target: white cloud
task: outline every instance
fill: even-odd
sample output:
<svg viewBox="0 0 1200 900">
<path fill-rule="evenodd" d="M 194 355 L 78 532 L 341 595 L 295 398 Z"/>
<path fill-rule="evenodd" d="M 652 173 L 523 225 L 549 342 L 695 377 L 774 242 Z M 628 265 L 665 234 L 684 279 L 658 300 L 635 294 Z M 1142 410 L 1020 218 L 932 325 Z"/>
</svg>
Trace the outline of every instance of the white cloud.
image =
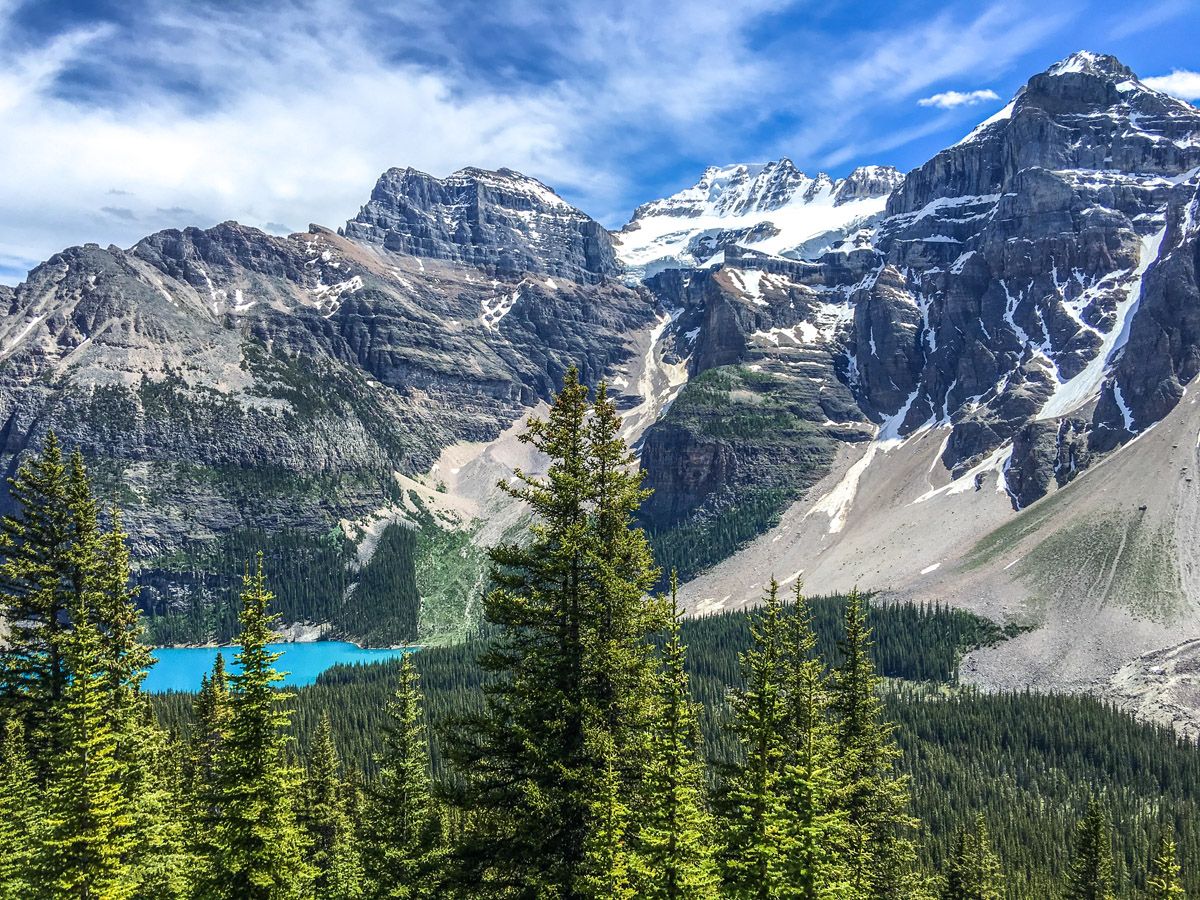
<svg viewBox="0 0 1200 900">
<path fill-rule="evenodd" d="M 1001 98 L 995 91 L 987 89 L 964 92 L 953 90 L 936 93 L 928 97 L 922 98 L 917 101 L 918 105 L 924 107 L 934 107 L 942 109 L 951 109 L 963 106 L 975 105 L 987 101 L 997 101 Z"/>
<path fill-rule="evenodd" d="M 1184 100 L 1195 100 L 1200 99 L 1200 72 L 1185 70 L 1175 70 L 1168 75 L 1143 78 L 1142 82 L 1153 89 Z"/>
<path fill-rule="evenodd" d="M 619 160 L 635 156 L 647 132 L 669 133 L 705 153 L 729 139 L 723 117 L 760 99 L 764 116 L 785 84 L 766 90 L 768 60 L 749 51 L 745 34 L 757 19 L 793 0 L 752 0 L 718 11 L 701 0 L 674 0 L 651 8 L 630 0 L 601 8 L 584 0 L 563 5 L 551 13 L 531 0 L 496 0 L 490 14 L 540 36 L 553 69 L 538 82 L 521 71 L 473 71 L 447 18 L 451 5 L 425 1 L 373 10 L 367 0 L 288 0 L 227 13 L 202 5 L 151 2 L 138 9 L 136 34 L 103 27 L 67 31 L 40 43 L 8 28 L 18 2 L 0 0 L 0 133 L 20 138 L 0 142 L 0 257 L 15 260 L 43 259 L 65 246 L 90 241 L 127 246 L 158 228 L 213 224 L 230 218 L 265 229 L 270 223 L 339 225 L 365 201 L 378 174 L 391 165 L 410 165 L 440 176 L 466 165 L 513 167 L 534 175 L 575 198 L 590 212 L 624 209 L 630 179 Z M 80 64 L 120 83 L 114 94 L 63 95 L 59 79 Z"/>
</svg>

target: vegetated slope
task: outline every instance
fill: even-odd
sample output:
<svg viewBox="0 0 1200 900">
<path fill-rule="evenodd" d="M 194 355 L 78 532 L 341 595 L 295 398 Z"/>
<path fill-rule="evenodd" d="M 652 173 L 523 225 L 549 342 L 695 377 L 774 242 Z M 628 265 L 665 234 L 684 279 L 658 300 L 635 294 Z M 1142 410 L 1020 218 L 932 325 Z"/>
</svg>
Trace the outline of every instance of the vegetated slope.
<svg viewBox="0 0 1200 900">
<path fill-rule="evenodd" d="M 1004 470 L 1004 502 L 1018 510 L 1064 484 L 1169 412 L 1200 357 L 1199 331 L 1192 322 L 1200 297 L 1196 277 L 1197 189 L 1200 184 L 1200 111 L 1142 85 L 1131 70 L 1112 57 L 1080 52 L 1032 77 L 1010 104 L 956 144 L 904 176 L 877 222 L 812 260 L 781 259 L 732 244 L 718 266 L 662 272 L 647 282 L 675 313 L 661 340 L 678 358 L 686 358 L 692 379 L 721 366 L 748 365 L 815 385 L 834 440 L 862 441 L 865 421 L 876 423 L 876 442 L 851 480 L 900 441 L 934 428 L 942 438 L 929 480 Z M 709 515 L 703 501 L 735 507 L 741 457 L 753 468 L 753 454 L 702 432 L 683 434 L 664 423 L 646 430 L 643 461 L 652 483 L 668 484 L 695 458 L 705 470 L 690 479 L 696 522 L 677 522 L 685 531 Z M 854 492 L 847 483 L 825 499 L 838 529 Z M 788 503 L 754 518 L 765 526 L 779 520 Z M 905 579 L 929 563 L 912 560 L 894 573 Z M 738 541 L 726 541 L 702 566 L 730 553 Z M 826 471 L 817 467 L 795 483 L 809 485 Z"/>
<path fill-rule="evenodd" d="M 1008 896 L 1015 899 L 1061 894 L 1066 846 L 1092 789 L 1105 791 L 1112 803 L 1121 880 L 1145 868 L 1145 855 L 1162 815 L 1176 825 L 1184 860 L 1200 855 L 1200 834 L 1193 826 L 1200 807 L 1200 754 L 1166 730 L 1140 723 L 1092 698 L 1019 693 L 988 695 L 951 687 L 958 657 L 968 647 L 1005 638 L 994 624 L 964 612 L 904 606 L 872 607 L 876 664 L 894 679 L 929 679 L 921 683 L 895 680 L 886 696 L 887 715 L 896 722 L 906 770 L 913 776 L 914 812 L 928 824 L 922 845 L 925 863 L 935 866 L 943 859 L 955 831 L 983 812 L 1008 876 Z M 323 675 L 317 685 L 297 691 L 295 731 L 304 742 L 325 710 L 330 713 L 344 758 L 369 773 L 385 700 L 395 686 L 395 663 L 336 667 Z M 683 628 L 696 697 L 703 702 L 707 757 L 716 762 L 729 752 L 717 734 L 729 686 L 739 683 L 737 654 L 748 646 L 747 620 L 739 613 L 688 620 Z M 477 707 L 481 673 L 475 662 L 477 643 L 422 651 L 415 656 L 434 725 Z M 820 652 L 834 659 L 841 600 L 816 600 L 814 607 Z M 186 718 L 191 695 L 163 695 L 157 699 L 161 717 L 176 725 Z M 1200 890 L 1200 872 L 1185 866 L 1189 890 Z"/>
<path fill-rule="evenodd" d="M 69 448 L 82 449 L 108 500 L 120 504 L 133 535 L 146 608 L 178 620 L 162 633 L 194 641 L 228 636 L 222 601 L 230 557 L 265 550 L 280 571 L 295 572 L 284 608 L 290 620 L 330 625 L 349 636 L 371 637 L 370 615 L 341 610 L 368 559 L 330 573 L 323 566 L 343 556 L 342 541 L 361 542 L 383 519 L 436 527 L 428 539 L 470 523 L 414 517 L 405 477 L 426 474 L 447 445 L 494 439 L 552 390 L 573 363 L 592 381 L 629 356 L 637 335 L 651 326 L 656 304 L 644 291 L 623 285 L 606 230 L 535 180 L 510 171 L 464 170 L 444 180 L 393 169 L 380 178 L 369 202 L 341 235 L 319 227 L 283 239 L 235 224 L 154 234 L 128 250 L 92 245 L 68 249 L 34 270 L 25 283 L 3 296 L 7 314 L 0 324 L 0 459 L 9 469 L 52 428 Z M 345 594 L 329 594 L 342 581 Z"/>
</svg>

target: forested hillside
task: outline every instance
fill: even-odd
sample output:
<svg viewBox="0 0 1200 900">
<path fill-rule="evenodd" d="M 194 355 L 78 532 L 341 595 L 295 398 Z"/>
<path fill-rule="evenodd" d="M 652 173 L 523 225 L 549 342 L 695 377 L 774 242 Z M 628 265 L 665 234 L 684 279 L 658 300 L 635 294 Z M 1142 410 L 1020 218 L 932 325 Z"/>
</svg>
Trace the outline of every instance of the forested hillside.
<svg viewBox="0 0 1200 900">
<path fill-rule="evenodd" d="M 631 526 L 646 495 L 620 432 L 620 416 L 602 386 L 593 400 L 571 372 L 546 419 L 533 422 L 525 439 L 552 460 L 544 479 L 519 472 L 506 489 L 535 513 L 525 540 L 492 548 L 493 584 L 475 642 L 407 655 L 394 666 L 337 670 L 298 694 L 278 690 L 277 655 L 268 649 L 276 619 L 262 556 L 242 577 L 236 672 L 218 662 L 197 694 L 152 698 L 139 687 L 148 662 L 119 517 L 102 527 L 80 455 L 65 456 L 53 436 L 12 482 L 18 513 L 2 520 L 0 601 L 11 628 L 0 677 L 0 898 L 220 898 L 224 900 L 392 897 L 602 898 L 1084 898 L 1180 897 L 1197 882 L 1180 864 L 1197 858 L 1196 820 L 1200 759 L 1195 748 L 1086 699 L 978 695 L 955 685 L 956 659 L 968 647 L 1006 638 L 999 627 L 966 613 L 910 606 L 872 608 L 859 594 L 813 601 L 769 578 L 760 611 L 682 622 L 674 595 L 648 592 L 659 579 L 645 534 Z"/>
</svg>

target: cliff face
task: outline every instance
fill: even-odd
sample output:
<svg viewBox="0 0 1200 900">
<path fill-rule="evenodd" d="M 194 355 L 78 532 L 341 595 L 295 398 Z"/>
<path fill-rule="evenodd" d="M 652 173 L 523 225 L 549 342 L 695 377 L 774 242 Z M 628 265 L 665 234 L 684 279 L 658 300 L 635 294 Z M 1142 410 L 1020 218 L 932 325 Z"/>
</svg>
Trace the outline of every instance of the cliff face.
<svg viewBox="0 0 1200 900">
<path fill-rule="evenodd" d="M 629 356 L 629 335 L 650 323 L 655 304 L 645 291 L 607 277 L 615 272 L 606 231 L 535 182 L 507 173 L 470 172 L 450 178 L 459 196 L 472 195 L 481 218 L 451 235 L 462 243 L 424 242 L 404 252 L 318 228 L 282 239 L 234 223 L 153 234 L 128 250 L 91 245 L 65 250 L 37 268 L 21 286 L 0 296 L 7 313 L 0 327 L 0 459 L 9 470 L 52 429 L 87 456 L 105 494 L 123 507 L 139 564 L 160 596 L 170 592 L 172 579 L 153 572 L 161 560 L 189 557 L 249 528 L 325 535 L 340 522 L 369 516 L 403 498 L 396 476 L 427 472 L 443 448 L 460 441 L 491 441 L 527 408 L 548 398 L 572 363 L 592 382 Z M 397 207 L 426 208 L 451 189 L 413 174 L 388 195 Z M 556 250 L 544 256 L 533 243 L 517 254 L 509 230 L 523 223 Z"/>
<path fill-rule="evenodd" d="M 1031 78 L 1007 107 L 905 177 L 886 167 L 864 166 L 842 180 L 802 174 L 789 162 L 708 169 L 694 187 L 638 208 L 631 223 L 614 236 L 539 182 L 515 172 L 465 169 L 441 180 L 408 168 L 384 172 L 359 214 L 338 233 L 322 228 L 280 239 L 235 224 L 154 234 L 131 248 L 72 247 L 43 264 L 17 289 L 0 289 L 0 456 L 9 468 L 52 427 L 89 456 L 106 492 L 125 507 L 144 572 L 248 529 L 323 535 L 392 513 L 449 445 L 490 441 L 555 389 L 568 365 L 579 364 L 585 381 L 613 378 L 653 494 L 643 513 L 664 563 L 695 572 L 735 551 L 821 482 L 842 457 L 877 453 L 935 432 L 938 463 L 921 478 L 971 482 L 996 475 L 1000 499 L 1020 509 L 1060 487 L 1171 413 L 1200 367 L 1200 111 L 1147 88 L 1114 58 L 1081 52 Z M 831 529 L 842 527 L 852 483 L 825 496 Z M 168 596 L 174 575 L 160 573 L 155 589 Z"/>
<path fill-rule="evenodd" d="M 492 172 L 468 167 L 441 180 L 413 169 L 390 169 L 380 177 L 368 202 L 344 228 L 345 235 L 399 253 L 466 264 L 500 278 L 524 274 L 542 274 L 583 283 L 596 283 L 617 274 L 618 266 L 609 235 L 602 226 L 558 197 L 553 191 L 536 180 L 507 169 Z"/>
</svg>

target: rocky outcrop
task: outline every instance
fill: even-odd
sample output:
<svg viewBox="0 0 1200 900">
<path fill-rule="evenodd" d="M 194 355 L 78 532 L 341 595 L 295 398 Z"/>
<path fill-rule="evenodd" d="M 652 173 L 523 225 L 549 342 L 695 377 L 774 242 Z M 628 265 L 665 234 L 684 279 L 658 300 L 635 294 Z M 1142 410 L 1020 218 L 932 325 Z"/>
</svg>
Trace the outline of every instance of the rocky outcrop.
<svg viewBox="0 0 1200 900">
<path fill-rule="evenodd" d="M 1200 372 L 1200 231 L 1200 188 L 1194 182 L 1181 184 L 1171 189 L 1161 252 L 1155 264 L 1145 274 L 1136 311 L 1128 330 L 1128 337 L 1112 375 L 1106 383 L 1097 408 L 1095 445 L 1108 450 L 1122 439 L 1160 420 L 1183 398 L 1185 386 Z"/>
<path fill-rule="evenodd" d="M 1200 294 L 1197 269 L 1200 174 L 1200 111 L 1148 88 L 1113 57 L 1080 52 L 1032 78 L 1006 108 L 902 179 L 885 170 L 859 169 L 826 196 L 826 183 L 812 180 L 812 195 L 847 204 L 862 196 L 887 196 L 884 212 L 806 261 L 784 258 L 774 236 L 754 244 L 741 234 L 704 232 L 705 267 L 657 274 L 646 283 L 677 314 L 668 334 L 695 379 L 733 366 L 797 376 L 803 369 L 783 367 L 806 355 L 816 383 L 832 375 L 850 398 L 847 409 L 833 411 L 825 386 L 819 399 L 830 422 L 873 419 L 891 441 L 924 429 L 946 428 L 941 460 L 953 479 L 974 469 L 1001 472 L 1014 507 L 1021 508 L 1070 481 L 1091 463 L 1165 416 L 1200 369 Z M 653 482 L 688 499 L 653 501 L 659 522 L 696 523 L 716 501 L 734 504 L 748 449 L 738 448 L 731 467 L 694 433 L 654 426 L 647 433 L 643 464 Z M 620 240 L 671 216 L 674 230 L 702 227 L 711 211 L 752 209 L 751 196 L 778 204 L 781 184 L 804 196 L 786 166 L 708 170 L 695 188 L 640 208 Z M 694 463 L 701 474 L 685 485 L 669 470 Z M 836 439 L 861 439 L 861 425 Z M 823 235 L 805 249 L 823 246 Z"/>
<path fill-rule="evenodd" d="M 212 228 L 160 232 L 125 250 L 89 245 L 64 251 L 37 268 L 5 301 L 11 311 L 0 325 L 0 457 L 9 469 L 52 428 L 88 456 L 107 490 L 120 492 L 141 561 L 214 540 L 238 527 L 320 531 L 391 502 L 397 491 L 393 475 L 427 471 L 443 447 L 461 440 L 491 440 L 526 408 L 550 396 L 571 364 L 591 383 L 629 356 L 627 335 L 650 323 L 655 305 L 646 292 L 600 276 L 612 260 L 568 276 L 570 251 L 531 270 L 504 276 L 490 264 L 407 255 L 317 228 L 282 239 L 231 222 Z M 561 202 L 537 197 L 559 222 L 574 222 L 608 248 L 604 229 Z M 582 237 L 577 246 L 580 266 L 589 265 Z M 488 232 L 479 232 L 474 246 L 481 251 Z"/>
<path fill-rule="evenodd" d="M 1119 359 L 1122 341 L 1137 332 L 1143 358 L 1163 358 L 1154 343 L 1172 339 L 1150 334 L 1153 312 L 1143 320 L 1141 309 L 1180 303 L 1195 294 L 1194 282 L 1168 268 L 1186 269 L 1183 232 L 1183 210 L 1195 191 L 1200 163 L 1200 112 L 1143 86 L 1127 68 L 1111 57 L 1080 53 L 1033 77 L 1005 110 L 907 176 L 891 197 L 873 241 L 884 265 L 879 277 L 856 297 L 856 333 L 852 348 L 861 402 L 876 414 L 894 413 L 907 403 L 903 432 L 940 419 L 953 424 L 943 461 L 956 474 L 1015 438 L 1030 422 L 1055 421 L 1098 399 L 1090 440 L 1093 451 L 1110 449 L 1131 435 L 1107 374 Z M 1130 398 L 1121 397 L 1135 424 L 1158 420 L 1178 397 L 1178 375 L 1196 374 L 1189 360 L 1191 325 L 1178 312 L 1167 315 L 1177 345 L 1140 380 L 1128 374 Z M 1034 485 L 1052 483 L 1054 474 L 1029 440 L 1016 440 L 1011 467 L 1026 474 L 1023 501 L 1039 496 Z M 886 357 L 865 353 L 864 344 L 890 334 Z"/>
<path fill-rule="evenodd" d="M 347 237 L 383 246 L 386 250 L 418 257 L 460 262 L 505 279 L 525 273 L 542 274 L 583 283 L 597 283 L 618 273 L 618 267 L 609 235 L 602 226 L 561 199 L 541 182 L 508 169 L 493 171 L 466 167 L 442 180 L 413 169 L 392 168 L 380 176 L 369 201 L 343 229 Z"/>
</svg>

